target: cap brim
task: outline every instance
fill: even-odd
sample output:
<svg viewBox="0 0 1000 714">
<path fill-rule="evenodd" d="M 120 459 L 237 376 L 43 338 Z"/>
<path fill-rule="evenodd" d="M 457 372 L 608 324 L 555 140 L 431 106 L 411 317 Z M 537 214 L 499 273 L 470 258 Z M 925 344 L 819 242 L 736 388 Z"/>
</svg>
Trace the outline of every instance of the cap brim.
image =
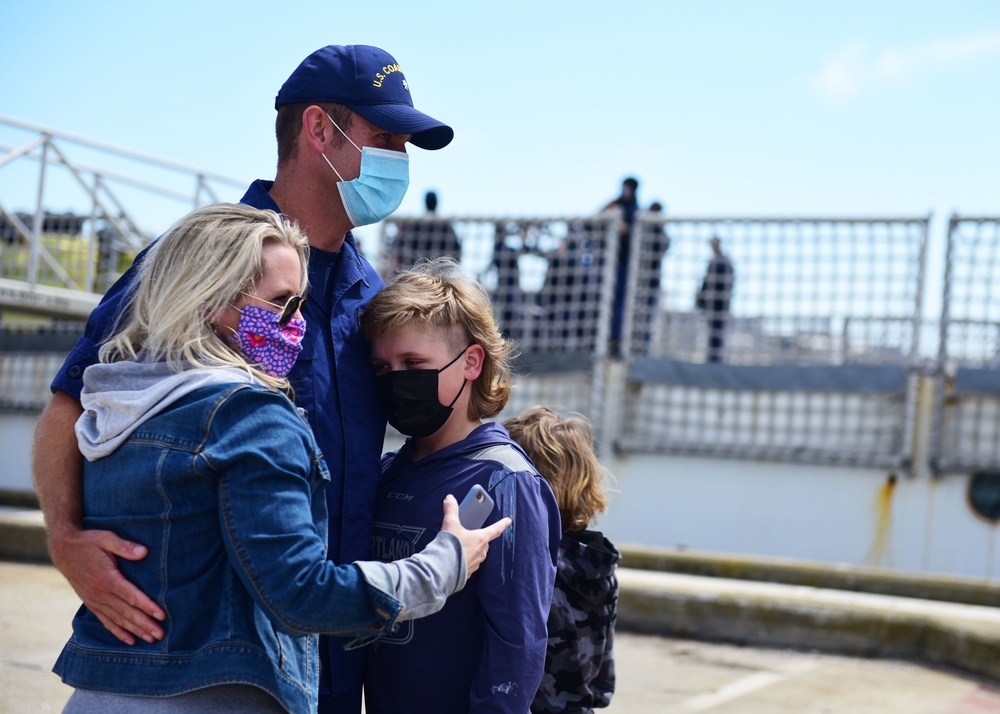
<svg viewBox="0 0 1000 714">
<path fill-rule="evenodd" d="M 401 104 L 380 104 L 376 105 L 356 104 L 344 102 L 351 110 L 382 129 L 395 133 L 413 135 L 409 143 L 426 150 L 438 150 L 448 145 L 454 137 L 453 129 L 439 121 L 407 105 Z"/>
</svg>

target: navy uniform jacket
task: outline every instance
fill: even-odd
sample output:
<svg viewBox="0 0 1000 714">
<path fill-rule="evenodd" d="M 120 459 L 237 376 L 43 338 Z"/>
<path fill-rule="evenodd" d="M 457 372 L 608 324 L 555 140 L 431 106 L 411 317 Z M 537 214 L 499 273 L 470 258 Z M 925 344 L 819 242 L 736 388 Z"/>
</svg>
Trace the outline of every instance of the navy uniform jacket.
<svg viewBox="0 0 1000 714">
<path fill-rule="evenodd" d="M 364 306 L 385 283 L 362 255 L 353 236 L 349 232 L 340 252 L 335 254 L 311 248 L 309 270 L 310 290 L 301 311 L 308 324 L 303 351 L 289 375 L 298 405 L 305 409 L 318 444 L 330 468 L 331 480 L 327 490 L 329 521 L 329 558 L 341 564 L 365 559 L 369 551 L 375 495 L 380 476 L 380 457 L 385 431 L 385 419 L 375 395 L 369 347 L 360 332 L 358 316 Z M 99 344 L 113 324 L 122 297 L 145 255 L 143 250 L 125 274 L 110 288 L 88 319 L 86 329 L 50 385 L 79 400 L 84 369 L 98 361 Z M 326 676 L 321 681 L 321 692 L 331 686 L 335 695 L 360 682 L 363 662 L 360 651 L 344 652 L 342 639 L 324 637 L 321 646 L 324 675 L 332 674 L 332 684 Z M 255 180 L 240 202 L 260 209 L 281 210 L 268 194 L 272 182 Z"/>
</svg>

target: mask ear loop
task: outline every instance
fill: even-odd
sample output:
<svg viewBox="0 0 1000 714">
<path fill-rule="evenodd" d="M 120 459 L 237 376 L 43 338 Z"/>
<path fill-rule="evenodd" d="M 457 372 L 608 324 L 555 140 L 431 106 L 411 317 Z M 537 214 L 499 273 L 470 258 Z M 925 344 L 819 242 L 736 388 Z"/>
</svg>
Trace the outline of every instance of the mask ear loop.
<svg viewBox="0 0 1000 714">
<path fill-rule="evenodd" d="M 215 323 L 212 323 L 213 330 L 218 337 L 228 344 L 232 344 L 239 345 L 239 331 L 228 326 Z M 222 330 L 228 330 L 231 334 L 226 334 L 219 331 Z M 235 307 L 233 308 L 242 314 L 242 311 Z"/>
<path fill-rule="evenodd" d="M 337 170 L 334 167 L 328 158 L 325 153 L 321 153 L 321 155 L 330 167 L 338 177 L 341 182 L 344 182 L 344 180 Z"/>
<path fill-rule="evenodd" d="M 357 146 L 343 130 L 337 124 L 327 112 L 326 115 L 333 125 L 358 151 L 363 153 L 361 148 Z"/>
<path fill-rule="evenodd" d="M 463 383 L 459 391 L 456 396 L 448 406 L 449 409 L 453 408 L 454 405 L 463 392 L 465 387 L 469 380 L 463 378 Z"/>
<path fill-rule="evenodd" d="M 471 344 L 464 348 L 463 351 L 447 364 L 441 368 L 436 371 L 440 373 L 447 369 L 465 355 L 470 346 L 474 346 Z"/>
<path fill-rule="evenodd" d="M 470 343 L 461 353 L 445 366 L 438 370 L 439 374 L 456 362 L 467 353 L 467 350 L 476 343 Z M 448 406 L 449 409 L 453 407 L 464 390 L 464 386 L 471 380 L 463 379 L 463 383 L 459 391 L 456 396 Z"/>
<path fill-rule="evenodd" d="M 210 320 L 208 322 L 213 332 L 221 339 L 225 341 L 234 341 L 238 342 L 239 331 L 230 327 Z M 223 311 L 230 309 L 234 309 L 242 317 L 243 310 L 235 306 L 231 302 Z M 222 329 L 230 331 L 231 335 L 227 335 L 221 332 Z"/>
<path fill-rule="evenodd" d="M 341 129 L 328 113 L 325 113 L 332 124 L 354 148 L 363 154 L 362 149 L 356 145 L 345 132 Z M 321 155 L 330 167 L 338 177 L 341 182 L 345 182 L 343 178 L 330 161 L 324 151 Z"/>
</svg>

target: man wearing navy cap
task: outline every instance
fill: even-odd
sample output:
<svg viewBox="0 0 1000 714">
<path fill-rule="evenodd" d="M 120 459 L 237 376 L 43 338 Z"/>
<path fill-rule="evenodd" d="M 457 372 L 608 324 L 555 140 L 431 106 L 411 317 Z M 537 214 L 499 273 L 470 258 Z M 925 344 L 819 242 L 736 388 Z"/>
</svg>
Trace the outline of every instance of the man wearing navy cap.
<svg viewBox="0 0 1000 714">
<path fill-rule="evenodd" d="M 386 52 L 373 46 L 328 46 L 308 55 L 281 87 L 275 100 L 278 167 L 274 182 L 255 180 L 240 202 L 277 211 L 297 221 L 310 238 L 309 298 L 300 308 L 310 327 L 304 340 L 304 348 L 290 376 L 298 405 L 305 410 L 331 471 L 328 489 L 330 558 L 344 564 L 367 558 L 385 422 L 375 394 L 368 345 L 359 332 L 358 314 L 384 283 L 360 252 L 350 229 L 382 220 L 399 207 L 408 184 L 407 142 L 430 151 L 442 148 L 452 141 L 453 129 L 414 108 L 409 84 L 400 65 Z M 121 299 L 144 256 L 144 251 L 90 315 L 86 329 L 51 385 L 53 396 L 36 427 L 32 471 L 48 527 L 52 559 L 85 603 L 117 637 L 131 644 L 139 637 L 151 641 L 163 638 L 162 609 L 120 575 L 114 558 L 141 559 L 147 553 L 143 545 L 125 541 L 107 531 L 82 531 L 82 457 L 77 448 L 73 425 L 82 411 L 79 402 L 84 368 L 97 362 L 98 345 L 113 323 Z M 338 638 L 323 638 L 320 712 L 360 712 L 362 665 L 360 651 L 345 652 Z"/>
</svg>

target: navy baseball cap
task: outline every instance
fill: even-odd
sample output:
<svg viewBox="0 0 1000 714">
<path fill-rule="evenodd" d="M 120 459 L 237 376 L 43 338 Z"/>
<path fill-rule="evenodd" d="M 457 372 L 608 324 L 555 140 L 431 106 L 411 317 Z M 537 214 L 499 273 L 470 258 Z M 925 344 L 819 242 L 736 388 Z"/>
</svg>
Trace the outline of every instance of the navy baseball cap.
<svg viewBox="0 0 1000 714">
<path fill-rule="evenodd" d="M 452 128 L 414 108 L 407 81 L 400 66 L 390 54 L 376 47 L 363 45 L 329 45 L 312 53 L 299 65 L 284 83 L 276 96 L 275 109 L 287 104 L 300 103 L 331 102 L 343 104 L 373 124 L 385 130 L 400 134 L 412 134 L 411 143 L 420 148 L 431 150 L 441 149 L 452 141 L 454 134 Z"/>
</svg>

